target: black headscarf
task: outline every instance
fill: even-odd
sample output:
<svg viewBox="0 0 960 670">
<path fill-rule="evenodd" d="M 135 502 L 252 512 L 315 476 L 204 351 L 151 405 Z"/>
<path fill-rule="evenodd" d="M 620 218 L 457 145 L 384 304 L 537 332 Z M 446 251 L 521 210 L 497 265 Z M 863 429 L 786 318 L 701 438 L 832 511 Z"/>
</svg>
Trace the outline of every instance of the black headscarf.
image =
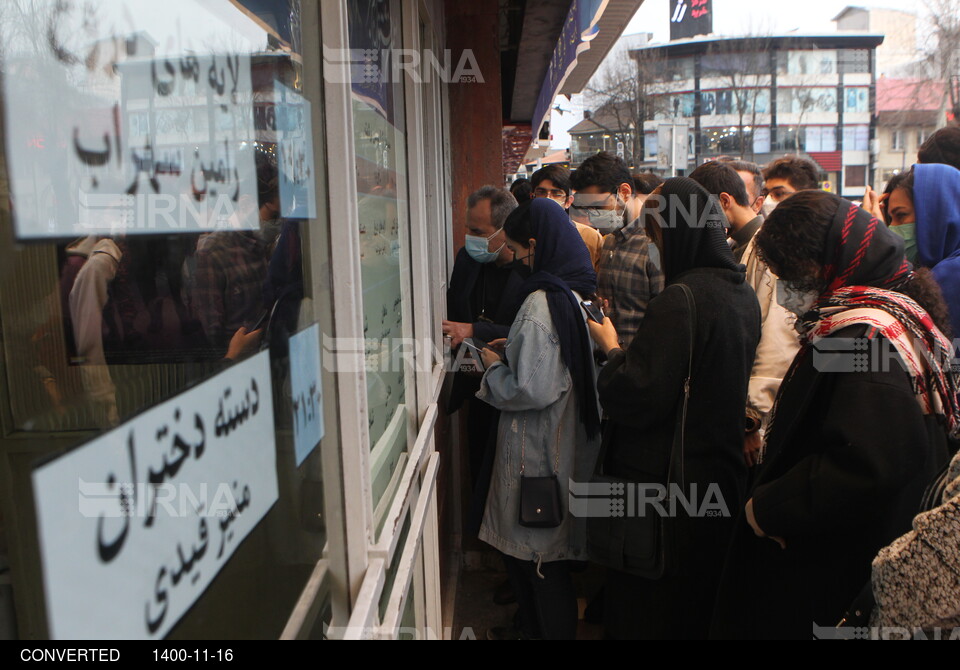
<svg viewBox="0 0 960 670">
<path fill-rule="evenodd" d="M 666 283 L 672 283 L 681 274 L 695 268 L 718 268 L 741 271 L 741 267 L 736 261 L 727 241 L 725 228 L 727 223 L 718 199 L 710 194 L 697 182 L 688 178 L 679 177 L 665 180 L 660 196 L 663 206 L 660 211 L 652 210 L 651 214 L 662 230 L 663 269 Z"/>
<path fill-rule="evenodd" d="M 597 289 L 597 279 L 591 258 L 581 236 L 560 205 L 547 198 L 538 198 L 522 205 L 510 215 L 509 219 L 520 217 L 529 218 L 531 237 L 536 240 L 533 272 L 519 290 L 519 302 L 523 302 L 530 294 L 540 290 L 545 291 L 551 316 L 560 344 L 562 358 L 571 376 L 580 407 L 581 419 L 589 436 L 593 436 L 598 432 L 600 421 L 597 401 L 595 380 L 591 372 L 592 346 L 579 302 L 573 291 L 585 297 L 594 295 Z"/>
<path fill-rule="evenodd" d="M 883 289 L 898 290 L 912 271 L 912 267 L 905 257 L 903 239 L 891 231 L 886 226 L 860 207 L 835 195 L 828 195 L 838 207 L 828 232 L 822 261 L 828 294 L 844 286 L 871 286 Z"/>
</svg>

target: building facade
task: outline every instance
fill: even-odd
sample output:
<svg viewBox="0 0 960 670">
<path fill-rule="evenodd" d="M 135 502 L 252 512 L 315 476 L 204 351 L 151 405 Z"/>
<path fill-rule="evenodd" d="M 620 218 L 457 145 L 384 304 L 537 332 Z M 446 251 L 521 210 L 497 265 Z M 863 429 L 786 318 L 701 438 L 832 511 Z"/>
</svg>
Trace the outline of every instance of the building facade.
<svg viewBox="0 0 960 670">
<path fill-rule="evenodd" d="M 604 151 L 616 154 L 625 160 L 630 168 L 634 169 L 643 158 L 640 144 L 634 121 L 636 113 L 631 110 L 632 104 L 618 105 L 619 111 L 609 106 L 595 112 L 589 110 L 584 112 L 584 119 L 569 130 L 571 141 L 571 164 L 574 168 L 591 156 Z"/>
<path fill-rule="evenodd" d="M 644 156 L 647 166 L 657 166 L 661 126 L 686 125 L 688 129 L 688 170 L 708 159 L 723 155 L 733 155 L 762 164 L 785 154 L 798 154 L 816 161 L 833 191 L 852 198 L 862 196 L 876 159 L 875 48 L 883 42 L 883 36 L 862 34 L 818 36 L 788 36 L 683 40 L 633 51 L 643 83 L 644 123 Z"/>
<path fill-rule="evenodd" d="M 868 34 L 877 34 L 885 36 L 884 42 L 876 49 L 876 68 L 878 76 L 893 76 L 897 71 L 914 66 L 923 58 L 917 47 L 917 15 L 907 11 L 885 8 L 848 6 L 833 19 L 839 32 L 857 32 Z"/>
<path fill-rule="evenodd" d="M 878 152 L 877 169 L 873 180 L 878 189 L 884 189 L 888 181 L 895 175 L 910 168 L 916 161 L 919 148 L 928 137 L 947 123 L 944 99 L 947 94 L 944 84 L 922 79 L 894 79 L 883 77 L 877 81 Z"/>
</svg>

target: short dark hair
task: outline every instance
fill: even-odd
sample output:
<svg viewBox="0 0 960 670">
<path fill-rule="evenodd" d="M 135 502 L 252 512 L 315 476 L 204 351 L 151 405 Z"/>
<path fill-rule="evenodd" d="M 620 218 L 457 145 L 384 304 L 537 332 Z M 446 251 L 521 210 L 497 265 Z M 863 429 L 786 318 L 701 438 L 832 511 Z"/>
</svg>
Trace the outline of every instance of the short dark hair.
<svg viewBox="0 0 960 670">
<path fill-rule="evenodd" d="M 481 188 L 469 196 L 467 206 L 468 211 L 474 209 L 482 200 L 489 200 L 491 211 L 491 225 L 498 230 L 503 227 L 507 217 L 518 205 L 516 198 L 508 190 L 489 185 Z"/>
<path fill-rule="evenodd" d="M 619 189 L 621 184 L 625 183 L 633 186 L 633 181 L 626 163 L 619 157 L 608 152 L 600 152 L 584 161 L 573 174 L 571 179 L 572 187 L 578 191 L 594 186 L 599 187 L 603 193 L 616 193 Z"/>
<path fill-rule="evenodd" d="M 746 172 L 753 175 L 754 187 L 754 192 L 758 198 L 762 194 L 765 184 L 762 170 L 760 166 L 753 162 L 729 158 L 721 158 L 717 161 L 727 165 L 737 172 Z"/>
<path fill-rule="evenodd" d="M 664 183 L 663 179 L 657 175 L 649 172 L 645 173 L 633 173 L 632 176 L 634 195 L 650 195 L 656 188 Z"/>
<path fill-rule="evenodd" d="M 567 196 L 571 195 L 571 175 L 568 169 L 558 165 L 548 165 L 535 172 L 531 177 L 531 186 L 534 191 L 539 186 L 541 182 L 549 180 L 558 189 L 564 191 Z"/>
<path fill-rule="evenodd" d="M 790 155 L 775 160 L 766 166 L 763 172 L 763 176 L 766 182 L 772 179 L 785 179 L 795 190 L 818 190 L 820 186 L 820 171 L 813 162 L 794 155 Z"/>
<path fill-rule="evenodd" d="M 960 127 L 954 126 L 939 129 L 925 141 L 918 151 L 918 162 L 923 164 L 934 163 L 945 164 L 960 169 Z"/>
<path fill-rule="evenodd" d="M 751 203 L 748 197 L 744 181 L 730 165 L 721 163 L 717 161 L 709 161 L 699 166 L 689 175 L 691 179 L 698 182 L 707 192 L 718 197 L 721 193 L 726 193 L 732 197 L 736 203 L 742 207 L 749 207 Z"/>
<path fill-rule="evenodd" d="M 510 185 L 510 191 L 518 202 L 522 202 L 526 200 L 530 199 L 533 189 L 530 181 L 525 178 L 518 178 Z"/>
</svg>

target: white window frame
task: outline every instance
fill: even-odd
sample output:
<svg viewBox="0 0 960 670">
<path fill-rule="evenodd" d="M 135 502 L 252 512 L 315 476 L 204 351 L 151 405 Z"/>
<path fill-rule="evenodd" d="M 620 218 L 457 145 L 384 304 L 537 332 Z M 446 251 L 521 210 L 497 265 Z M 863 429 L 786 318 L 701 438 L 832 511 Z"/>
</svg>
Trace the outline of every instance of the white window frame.
<svg viewBox="0 0 960 670">
<path fill-rule="evenodd" d="M 382 501 L 383 531 L 377 537 L 370 469 L 375 456 L 370 452 L 366 380 L 361 351 L 355 373 L 336 373 L 334 387 L 338 400 L 336 418 L 340 434 L 337 452 L 323 461 L 328 510 L 340 515 L 343 527 L 331 535 L 326 559 L 317 564 L 283 637 L 304 637 L 315 621 L 318 603 L 328 581 L 334 616 L 327 636 L 335 638 L 396 638 L 408 601 L 412 596 L 417 630 L 434 637 L 441 633 L 441 617 L 436 479 L 439 461 L 434 434 L 439 411 L 437 401 L 446 368 L 443 355 L 434 361 L 429 346 L 420 346 L 414 368 L 407 376 L 408 432 L 406 458 L 395 466 L 392 498 Z M 406 87 L 404 99 L 409 221 L 400 241 L 405 252 L 400 271 L 410 279 L 402 287 L 405 335 L 421 342 L 442 342 L 440 330 L 452 254 L 449 144 L 445 85 Z M 330 276 L 334 282 L 332 337 L 363 339 L 362 289 L 352 97 L 349 83 L 349 63 L 311 53 L 312 60 L 325 75 L 323 105 L 325 156 L 338 158 L 336 168 L 327 171 L 327 192 L 346 195 L 329 201 L 330 221 Z M 442 3 L 437 0 L 402 0 L 402 46 L 417 49 L 442 44 Z M 348 47 L 347 0 L 318 3 L 323 55 Z M 396 570 L 390 593 L 384 592 L 388 569 Z M 420 45 L 420 21 L 425 24 L 428 45 Z M 407 519 L 410 529 L 402 545 L 399 536 Z M 386 615 L 380 618 L 380 601 L 387 597 Z"/>
<path fill-rule="evenodd" d="M 905 132 L 901 129 L 895 129 L 891 131 L 891 151 L 905 151 Z"/>
</svg>

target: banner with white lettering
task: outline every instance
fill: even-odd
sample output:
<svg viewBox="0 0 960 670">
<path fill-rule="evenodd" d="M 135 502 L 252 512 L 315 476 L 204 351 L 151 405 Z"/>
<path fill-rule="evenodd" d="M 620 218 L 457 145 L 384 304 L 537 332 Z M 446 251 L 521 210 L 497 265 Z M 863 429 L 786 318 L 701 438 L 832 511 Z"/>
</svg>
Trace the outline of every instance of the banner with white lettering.
<svg viewBox="0 0 960 670">
<path fill-rule="evenodd" d="M 57 639 L 154 639 L 163 637 L 199 597 L 278 498 L 273 406 L 268 352 L 263 352 L 141 415 L 106 434 L 42 466 L 33 472 L 33 477 L 50 636 Z"/>
<path fill-rule="evenodd" d="M 671 41 L 709 34 L 713 32 L 713 21 L 712 0 L 672 0 L 670 4 L 670 37 Z"/>
</svg>

